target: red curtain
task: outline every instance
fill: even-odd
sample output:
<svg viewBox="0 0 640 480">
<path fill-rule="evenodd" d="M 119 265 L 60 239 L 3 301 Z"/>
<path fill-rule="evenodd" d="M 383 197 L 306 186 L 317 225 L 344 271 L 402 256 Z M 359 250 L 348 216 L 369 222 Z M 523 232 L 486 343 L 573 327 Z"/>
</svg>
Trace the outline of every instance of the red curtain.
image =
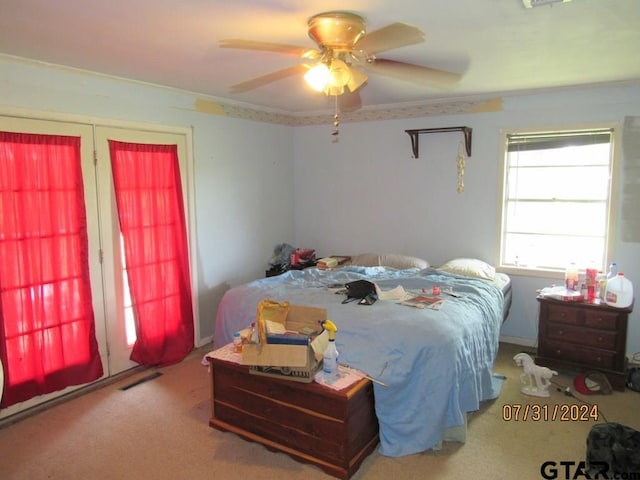
<svg viewBox="0 0 640 480">
<path fill-rule="evenodd" d="M 0 354 L 5 370 L 5 392 L 0 406 L 6 407 L 39 395 L 96 380 L 103 374 L 96 338 L 88 262 L 88 242 L 80 154 L 80 138 L 74 137 L 0 132 Z"/>
<path fill-rule="evenodd" d="M 125 259 L 135 320 L 137 339 L 133 347 L 131 360 L 144 365 L 165 365 L 181 361 L 194 347 L 193 319 L 187 235 L 177 150 L 176 145 L 150 145 L 109 141 L 119 221 L 124 243 Z"/>
</svg>

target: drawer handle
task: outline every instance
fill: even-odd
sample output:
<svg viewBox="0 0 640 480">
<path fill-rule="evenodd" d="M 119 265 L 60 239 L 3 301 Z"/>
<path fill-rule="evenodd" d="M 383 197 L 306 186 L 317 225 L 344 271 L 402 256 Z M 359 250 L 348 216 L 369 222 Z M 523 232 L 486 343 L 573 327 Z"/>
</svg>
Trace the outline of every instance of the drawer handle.
<svg viewBox="0 0 640 480">
<path fill-rule="evenodd" d="M 602 363 L 602 358 L 600 357 L 596 357 L 597 364 L 598 363 Z"/>
<path fill-rule="evenodd" d="M 598 342 L 603 342 L 603 338 L 602 337 L 598 337 Z"/>
<path fill-rule="evenodd" d="M 559 349 L 557 351 L 556 349 L 556 354 L 559 355 L 563 352 Z"/>
<path fill-rule="evenodd" d="M 563 330 L 558 330 L 558 335 L 563 335 L 564 331 L 563 333 Z"/>
<path fill-rule="evenodd" d="M 565 317 L 565 313 L 563 312 L 561 312 L 560 315 L 563 319 Z"/>
</svg>

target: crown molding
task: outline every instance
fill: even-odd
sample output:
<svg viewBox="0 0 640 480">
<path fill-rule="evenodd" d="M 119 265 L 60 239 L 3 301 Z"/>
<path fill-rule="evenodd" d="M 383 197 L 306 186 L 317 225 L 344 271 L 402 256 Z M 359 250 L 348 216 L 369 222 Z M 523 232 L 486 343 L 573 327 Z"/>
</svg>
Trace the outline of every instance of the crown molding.
<svg viewBox="0 0 640 480">
<path fill-rule="evenodd" d="M 376 121 L 442 115 L 463 114 L 502 111 L 503 107 L 502 97 L 495 97 L 472 100 L 459 100 L 435 102 L 392 105 L 365 108 L 352 112 L 343 113 L 338 116 L 341 123 L 352 122 Z M 293 126 L 323 125 L 334 122 L 334 113 L 321 113 L 301 115 L 295 115 L 258 109 L 258 108 L 229 103 L 225 101 L 208 101 L 201 98 L 197 102 L 200 106 L 196 109 L 203 113 L 216 113 L 242 119 Z M 203 109 L 204 104 L 215 105 L 215 108 Z"/>
<path fill-rule="evenodd" d="M 66 66 L 0 53 L 0 57 L 12 62 L 28 64 L 127 83 L 166 91 L 181 95 L 187 95 L 194 99 L 192 104 L 188 99 L 186 107 L 183 103 L 172 107 L 178 109 L 268 123 L 290 126 L 303 126 L 332 124 L 334 120 L 334 112 L 293 113 L 235 101 L 227 98 L 221 98 L 182 89 Z M 625 81 L 569 86 L 521 91 L 495 92 L 480 96 L 458 97 L 420 102 L 364 107 L 358 110 L 339 114 L 340 123 L 374 121 L 445 115 L 497 112 L 503 110 L 503 99 L 507 97 L 528 95 L 569 90 L 569 89 L 628 85 L 638 85 L 638 79 Z"/>
</svg>

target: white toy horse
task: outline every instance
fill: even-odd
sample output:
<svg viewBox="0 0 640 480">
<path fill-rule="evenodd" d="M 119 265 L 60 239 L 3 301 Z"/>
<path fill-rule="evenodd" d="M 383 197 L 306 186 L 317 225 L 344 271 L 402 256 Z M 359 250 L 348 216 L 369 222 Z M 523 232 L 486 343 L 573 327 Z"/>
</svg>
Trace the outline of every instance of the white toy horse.
<svg viewBox="0 0 640 480">
<path fill-rule="evenodd" d="M 525 385 L 521 388 L 521 392 L 527 395 L 542 397 L 550 397 L 548 389 L 551 384 L 550 378 L 554 375 L 558 375 L 558 373 L 546 367 L 536 365 L 531 357 L 525 353 L 520 353 L 514 356 L 514 360 L 517 365 L 524 367 L 524 372 L 520 375 L 521 382 Z M 535 378 L 535 385 L 532 383 Z"/>
</svg>

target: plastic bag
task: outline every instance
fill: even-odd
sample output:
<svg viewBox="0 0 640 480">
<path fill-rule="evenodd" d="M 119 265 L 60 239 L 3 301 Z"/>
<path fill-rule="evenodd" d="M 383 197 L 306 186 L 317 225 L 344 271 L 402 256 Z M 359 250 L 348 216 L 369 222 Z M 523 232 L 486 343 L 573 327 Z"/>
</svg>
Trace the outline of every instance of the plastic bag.
<svg viewBox="0 0 640 480">
<path fill-rule="evenodd" d="M 286 319 L 289 311 L 289 302 L 279 302 L 269 299 L 262 299 L 257 306 L 256 319 L 256 323 L 258 330 L 258 337 L 261 344 L 267 344 L 267 321 L 281 324 L 284 327 L 286 323 Z"/>
</svg>

